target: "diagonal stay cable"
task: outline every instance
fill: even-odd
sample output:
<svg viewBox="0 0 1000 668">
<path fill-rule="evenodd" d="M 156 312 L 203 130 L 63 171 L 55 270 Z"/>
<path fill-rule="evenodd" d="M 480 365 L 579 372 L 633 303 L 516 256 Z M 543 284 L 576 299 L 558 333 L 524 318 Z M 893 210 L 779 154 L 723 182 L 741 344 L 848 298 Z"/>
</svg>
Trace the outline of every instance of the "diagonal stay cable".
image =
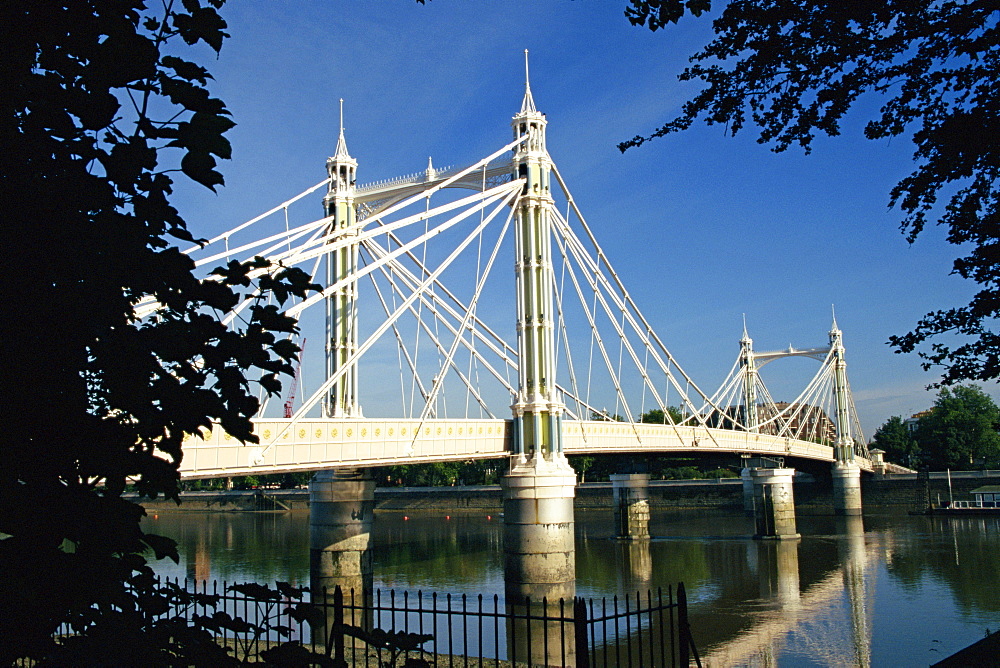
<svg viewBox="0 0 1000 668">
<path fill-rule="evenodd" d="M 469 329 L 469 320 L 473 317 L 482 289 L 488 278 L 503 241 L 509 228 L 515 209 L 511 208 L 507 218 L 475 289 L 464 317 L 458 327 L 459 333 Z M 430 395 L 421 414 L 419 427 L 422 427 L 427 416 L 427 412 L 439 391 L 444 377 L 443 371 L 432 387 Z M 445 370 L 451 364 L 460 341 L 460 337 L 456 336 L 453 340 L 442 367 Z M 480 225 L 480 231 L 489 222 L 488 220 Z"/>
<path fill-rule="evenodd" d="M 421 282 L 416 291 L 407 297 L 386 321 L 379 325 L 376 329 L 355 351 L 351 353 L 340 368 L 324 382 L 281 429 L 276 431 L 274 438 L 256 455 L 258 461 L 268 452 L 283 434 L 293 427 L 304 417 L 306 412 L 313 407 L 362 355 L 376 343 L 380 338 L 417 298 L 419 294 L 427 290 L 437 277 L 444 272 L 474 239 L 482 227 L 492 220 L 491 216 L 483 225 L 477 225 L 471 234 L 465 237 L 440 264 L 431 275 Z M 508 205 L 515 193 L 511 193 L 498 209 Z"/>
<path fill-rule="evenodd" d="M 462 316 L 454 311 L 449 311 L 449 306 L 438 297 L 436 292 L 433 300 L 429 294 L 420 294 L 420 299 L 428 310 L 454 335 L 458 335 L 458 329 L 443 315 L 451 316 L 457 322 Z M 462 343 L 487 369 L 507 390 L 513 394 L 514 390 L 508 381 L 489 362 L 485 357 L 468 342 L 462 336 Z M 410 289 L 419 284 L 419 279 L 396 261 L 388 266 L 394 268 L 400 279 Z M 508 367 L 517 364 L 499 349 L 495 347 L 491 349 Z M 370 253 L 376 254 L 385 250 L 376 247 L 374 242 L 369 241 L 365 244 Z M 472 329 L 469 334 L 485 343 L 488 349 L 490 342 L 476 330 Z M 395 285 L 394 279 L 388 276 L 383 268 L 383 274 Z M 439 306 L 445 311 L 444 315 L 438 311 Z M 429 331 L 425 324 L 424 331 Z"/>
</svg>

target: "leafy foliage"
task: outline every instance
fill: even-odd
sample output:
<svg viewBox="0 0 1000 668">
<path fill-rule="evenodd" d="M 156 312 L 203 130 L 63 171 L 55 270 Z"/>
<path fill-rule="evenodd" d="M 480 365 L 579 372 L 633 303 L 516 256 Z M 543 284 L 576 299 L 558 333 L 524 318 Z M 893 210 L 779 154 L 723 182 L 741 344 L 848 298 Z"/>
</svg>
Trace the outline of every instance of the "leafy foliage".
<svg viewBox="0 0 1000 668">
<path fill-rule="evenodd" d="M 920 448 L 901 416 L 892 416 L 882 425 L 876 431 L 873 436 L 872 445 L 885 451 L 887 461 L 896 462 L 909 467 L 915 466 L 919 460 Z"/>
<path fill-rule="evenodd" d="M 869 140 L 908 136 L 914 144 L 915 170 L 892 189 L 889 204 L 903 211 L 902 229 L 912 242 L 930 220 L 947 227 L 949 243 L 963 245 L 969 253 L 955 260 L 952 272 L 983 286 L 967 305 L 928 313 L 909 334 L 889 338 L 898 352 L 912 352 L 933 338 L 929 349 L 918 350 L 925 368 L 943 367 L 943 385 L 967 379 L 985 380 L 1000 377 L 1000 335 L 994 330 L 1000 311 L 1000 155 L 993 140 L 1000 130 L 1000 98 L 996 73 L 1000 68 L 1000 27 L 994 1 L 887 0 L 883 2 L 831 2 L 827 0 L 730 0 L 713 23 L 715 38 L 692 57 L 692 65 L 679 76 L 682 81 L 702 80 L 707 86 L 685 103 L 679 115 L 648 136 L 638 136 L 619 145 L 622 151 L 656 137 L 689 128 L 696 119 L 723 125 L 734 135 L 751 123 L 759 128 L 758 140 L 781 152 L 796 143 L 808 153 L 817 134 L 839 135 L 843 116 L 866 94 L 880 95 L 884 103 L 863 129 Z M 631 22 L 655 30 L 680 19 L 687 11 L 696 16 L 712 8 L 709 0 L 632 0 L 626 14 Z M 942 343 L 939 335 L 958 335 L 958 345 Z"/>
<path fill-rule="evenodd" d="M 919 420 L 915 436 L 922 454 L 923 464 L 934 470 L 951 469 L 968 469 L 997 468 L 1000 464 L 1000 409 L 980 387 L 973 385 L 960 385 L 951 389 L 945 388 L 941 389 L 930 413 Z"/>
<path fill-rule="evenodd" d="M 625 15 L 633 25 L 644 25 L 652 31 L 665 27 L 670 23 L 676 23 L 688 12 L 695 16 L 699 16 L 711 9 L 711 0 L 653 0 L 649 1 L 637 0 L 630 0 L 630 6 L 626 8 Z"/>
<path fill-rule="evenodd" d="M 0 475 L 0 641 L 0 664 L 22 656 L 43 657 L 53 649 L 49 635 L 63 619 L 89 630 L 93 645 L 82 635 L 73 645 L 94 649 L 108 633 L 149 632 L 150 606 L 160 605 L 150 591 L 143 551 L 178 558 L 170 541 L 143 533 L 139 523 L 144 509 L 119 497 L 129 481 L 142 495 L 176 497 L 183 439 L 219 421 L 232 436 L 252 442 L 250 418 L 259 406 L 248 377 L 260 372 L 263 389 L 276 392 L 279 374 L 291 372 L 296 347 L 285 340 L 297 324 L 260 298 L 238 328 L 228 329 L 214 316 L 238 303 L 242 288 L 254 289 L 248 274 L 263 263 L 232 264 L 205 279 L 195 276 L 193 263 L 173 242 L 195 242 L 180 214 L 169 202 L 176 173 L 214 190 L 224 182 L 216 163 L 232 154 L 224 133 L 234 125 L 224 104 L 208 92 L 209 72 L 178 54 L 200 43 L 217 52 L 227 34 L 218 10 L 224 0 L 170 0 L 147 7 L 141 0 L 80 0 L 66 3 L 5 3 L 0 13 L 5 28 L 0 123 L 0 201 L 4 202 L 2 231 L 7 273 L 0 372 L 7 383 L 5 424 Z M 311 288 L 303 271 L 279 269 L 257 283 L 271 290 L 278 304 Z M 146 298 L 161 304 L 154 318 L 139 320 L 135 308 Z"/>
<path fill-rule="evenodd" d="M 662 409 L 652 409 L 642 414 L 639 421 L 643 423 L 662 424 L 680 424 L 685 420 L 682 411 L 677 406 L 667 406 L 666 415 Z"/>
<path fill-rule="evenodd" d="M 405 661 L 404 666 L 415 668 L 430 666 L 429 662 L 422 658 L 407 656 L 411 652 L 423 652 L 421 645 L 434 639 L 434 635 L 414 633 L 402 631 L 387 631 L 378 628 L 367 630 L 354 626 L 345 626 L 344 633 L 364 641 L 375 650 L 380 664 L 388 668 L 396 666 L 399 658 L 403 657 Z M 384 662 L 382 658 L 382 652 L 388 653 L 388 657 Z"/>
<path fill-rule="evenodd" d="M 459 462 L 438 462 L 418 464 L 398 465 L 378 470 L 375 475 L 380 485 L 391 486 L 437 486 L 497 484 L 503 463 L 496 460 L 470 460 Z"/>
</svg>

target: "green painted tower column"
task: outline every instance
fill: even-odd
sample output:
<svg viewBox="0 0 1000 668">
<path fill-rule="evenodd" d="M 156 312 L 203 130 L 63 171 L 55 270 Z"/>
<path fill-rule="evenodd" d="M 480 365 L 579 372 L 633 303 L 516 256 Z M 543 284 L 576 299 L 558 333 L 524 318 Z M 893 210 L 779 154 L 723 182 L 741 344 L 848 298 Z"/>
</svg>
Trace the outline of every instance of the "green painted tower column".
<svg viewBox="0 0 1000 668">
<path fill-rule="evenodd" d="M 357 161 L 348 154 L 343 127 L 343 102 L 341 99 L 341 127 L 335 154 L 327 160 L 327 169 L 330 179 L 328 192 L 324 199 L 326 216 L 332 218 L 328 230 L 332 240 L 337 241 L 357 235 L 362 228 L 357 223 L 357 208 L 355 200 Z M 331 377 L 349 364 L 347 360 L 357 351 L 358 343 L 357 282 L 350 281 L 327 297 L 327 378 Z M 358 394 L 358 372 L 356 363 L 352 363 L 331 389 L 324 404 L 325 417 L 362 417 Z M 358 243 L 352 243 L 327 254 L 328 286 L 355 274 L 358 262 Z"/>
<path fill-rule="evenodd" d="M 513 408 L 515 425 L 515 451 L 521 463 L 533 460 L 556 462 L 562 461 L 562 416 L 564 408 L 556 387 L 555 340 L 555 318 L 550 209 L 553 201 L 550 189 L 552 164 L 546 148 L 546 117 L 535 108 L 530 89 L 527 85 L 521 110 L 513 119 L 514 138 L 529 137 L 517 149 L 514 156 L 514 177 L 526 179 L 523 193 L 516 206 L 515 266 L 517 298 L 517 324 L 519 348 L 519 392 Z"/>
<path fill-rule="evenodd" d="M 740 340 L 740 363 L 744 370 L 743 379 L 743 395 L 744 413 L 743 417 L 747 431 L 754 433 L 759 432 L 759 420 L 757 402 L 757 368 L 753 350 L 753 342 L 748 334 L 744 320 L 743 335 Z M 743 500 L 744 512 L 749 516 L 753 516 L 755 511 L 755 497 L 752 470 L 748 467 L 744 467 L 741 473 L 743 489 Z"/>
<path fill-rule="evenodd" d="M 860 478 L 860 468 L 855 460 L 854 445 L 851 429 L 845 355 L 841 331 L 834 319 L 830 334 L 830 343 L 834 361 L 834 390 L 836 405 L 836 417 L 837 437 L 834 448 L 835 461 L 832 468 L 833 502 L 835 515 L 862 515 L 862 502 Z"/>
<path fill-rule="evenodd" d="M 744 370 L 743 389 L 744 419 L 747 432 L 759 432 L 759 425 L 757 391 L 757 371 L 756 362 L 753 351 L 753 341 L 749 336 L 744 322 L 743 336 L 740 341 L 740 363 Z"/>
</svg>

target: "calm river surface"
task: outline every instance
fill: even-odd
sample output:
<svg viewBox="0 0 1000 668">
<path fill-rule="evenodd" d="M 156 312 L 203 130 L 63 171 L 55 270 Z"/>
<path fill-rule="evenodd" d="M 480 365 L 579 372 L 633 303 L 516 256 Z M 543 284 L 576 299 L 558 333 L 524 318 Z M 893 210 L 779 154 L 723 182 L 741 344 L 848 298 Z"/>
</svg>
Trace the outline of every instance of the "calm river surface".
<svg viewBox="0 0 1000 668">
<path fill-rule="evenodd" d="M 656 538 L 642 545 L 614 541 L 611 511 L 577 511 L 577 595 L 595 599 L 684 582 L 688 590 L 695 641 L 708 666 L 926 666 L 983 637 L 986 629 L 1000 629 L 1000 518 L 953 519 L 869 514 L 861 525 L 832 517 L 799 517 L 800 541 L 752 541 L 752 521 L 738 514 L 709 511 L 654 511 L 649 530 Z M 502 518 L 484 513 L 468 514 L 377 512 L 373 538 L 374 576 L 376 588 L 503 597 Z M 282 513 L 159 512 L 148 517 L 147 530 L 175 538 L 180 543 L 181 561 L 155 564 L 161 574 L 188 578 L 309 584 L 308 510 Z"/>
</svg>

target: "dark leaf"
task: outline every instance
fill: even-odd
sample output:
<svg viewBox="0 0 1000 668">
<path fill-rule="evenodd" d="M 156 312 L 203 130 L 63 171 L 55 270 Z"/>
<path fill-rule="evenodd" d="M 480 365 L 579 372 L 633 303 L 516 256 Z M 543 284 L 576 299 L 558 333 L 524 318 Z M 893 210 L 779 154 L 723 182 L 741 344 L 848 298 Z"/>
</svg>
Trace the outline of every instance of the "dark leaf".
<svg viewBox="0 0 1000 668">
<path fill-rule="evenodd" d="M 170 538 L 147 533 L 143 535 L 142 541 L 152 549 L 157 560 L 168 557 L 175 563 L 179 563 L 179 557 L 176 541 Z"/>
</svg>

